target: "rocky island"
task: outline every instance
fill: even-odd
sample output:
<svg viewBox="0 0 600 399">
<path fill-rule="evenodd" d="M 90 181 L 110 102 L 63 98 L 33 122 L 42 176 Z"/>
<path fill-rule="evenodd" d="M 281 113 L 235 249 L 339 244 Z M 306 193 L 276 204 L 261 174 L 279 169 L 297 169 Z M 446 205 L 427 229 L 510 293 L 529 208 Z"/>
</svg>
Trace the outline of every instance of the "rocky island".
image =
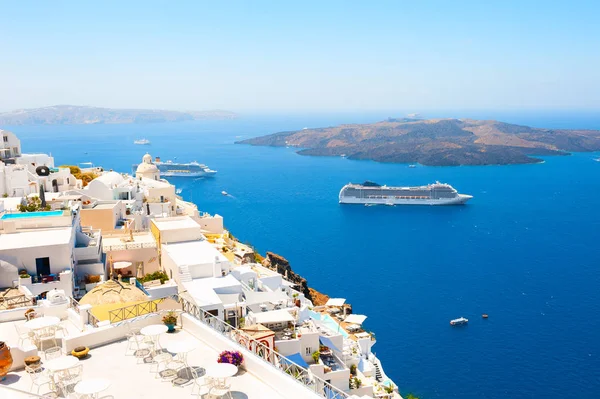
<svg viewBox="0 0 600 399">
<path fill-rule="evenodd" d="M 58 105 L 31 109 L 22 109 L 0 113 L 0 125 L 67 124 L 119 124 L 173 122 L 210 119 L 215 120 L 237 118 L 237 114 L 229 111 L 218 110 L 204 111 L 188 111 L 184 112 L 163 110 L 131 109 L 121 109 L 68 105 Z"/>
<path fill-rule="evenodd" d="M 520 164 L 542 162 L 534 156 L 551 155 L 567 155 L 571 152 L 600 151 L 600 130 L 541 129 L 490 120 L 452 119 L 432 119 L 426 120 L 410 118 L 390 119 L 370 124 L 350 124 L 324 128 L 307 128 L 297 131 L 282 132 L 236 142 L 249 145 L 299 147 L 300 155 L 331 156 L 345 156 L 351 159 L 359 159 L 395 163 L 417 163 L 433 166 L 483 165 Z"/>
</svg>

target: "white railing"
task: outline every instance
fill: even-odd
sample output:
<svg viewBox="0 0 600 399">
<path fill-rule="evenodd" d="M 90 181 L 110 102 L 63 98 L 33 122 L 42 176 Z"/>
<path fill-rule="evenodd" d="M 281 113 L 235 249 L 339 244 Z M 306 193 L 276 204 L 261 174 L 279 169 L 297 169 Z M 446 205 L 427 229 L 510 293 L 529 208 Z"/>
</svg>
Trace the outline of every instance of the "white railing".
<svg viewBox="0 0 600 399">
<path fill-rule="evenodd" d="M 243 345 L 266 363 L 276 368 L 311 391 L 322 397 L 329 399 L 344 399 L 349 397 L 348 394 L 340 390 L 324 380 L 314 375 L 308 370 L 272 349 L 254 339 L 247 334 L 214 316 L 195 305 L 180 297 L 183 311 L 235 343 Z"/>
</svg>

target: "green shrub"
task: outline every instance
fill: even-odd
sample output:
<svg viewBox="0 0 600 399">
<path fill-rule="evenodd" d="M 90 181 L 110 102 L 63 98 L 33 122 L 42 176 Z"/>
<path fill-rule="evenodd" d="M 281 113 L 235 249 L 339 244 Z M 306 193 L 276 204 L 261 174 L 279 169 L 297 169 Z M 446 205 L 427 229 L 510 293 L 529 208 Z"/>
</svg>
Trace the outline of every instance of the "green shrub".
<svg viewBox="0 0 600 399">
<path fill-rule="evenodd" d="M 161 271 L 155 271 L 157 272 L 147 274 L 140 279 L 138 280 L 142 283 L 151 281 L 156 280 L 160 280 L 161 284 L 163 284 L 170 279 L 169 278 L 169 277 L 165 272 Z"/>
<path fill-rule="evenodd" d="M 318 351 L 316 351 L 312 353 L 312 358 L 315 363 L 315 364 L 319 362 L 320 354 L 320 352 Z"/>
</svg>

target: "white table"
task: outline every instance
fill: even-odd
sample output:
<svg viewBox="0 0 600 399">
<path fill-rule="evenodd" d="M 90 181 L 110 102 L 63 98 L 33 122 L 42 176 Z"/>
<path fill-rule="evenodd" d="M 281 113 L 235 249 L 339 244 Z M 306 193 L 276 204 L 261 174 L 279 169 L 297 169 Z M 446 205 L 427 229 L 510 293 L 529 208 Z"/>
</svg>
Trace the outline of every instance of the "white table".
<svg viewBox="0 0 600 399">
<path fill-rule="evenodd" d="M 223 379 L 231 377 L 238 373 L 238 367 L 234 365 L 227 363 L 217 363 L 206 367 L 206 376 L 217 379 Z"/>
<path fill-rule="evenodd" d="M 168 344 L 166 348 L 167 351 L 176 355 L 176 362 L 181 362 L 184 366 L 187 371 L 189 377 L 191 380 L 191 376 L 189 370 L 190 366 L 187 362 L 187 355 L 190 351 L 194 350 L 197 346 L 197 344 L 193 342 L 189 341 L 176 341 Z"/>
<path fill-rule="evenodd" d="M 57 372 L 72 368 L 79 364 L 79 359 L 73 356 L 61 356 L 63 357 L 56 358 L 43 363 L 43 366 L 50 371 Z"/>
<path fill-rule="evenodd" d="M 60 324 L 60 320 L 58 317 L 50 316 L 43 316 L 45 317 L 36 318 L 28 321 L 24 323 L 24 327 L 25 327 L 31 330 L 37 330 L 46 328 L 54 326 Z"/>
<path fill-rule="evenodd" d="M 93 398 L 97 398 L 99 393 L 109 388 L 111 384 L 109 380 L 103 379 L 87 379 L 79 382 L 74 388 L 75 392 L 80 395 L 89 395 Z"/>
<path fill-rule="evenodd" d="M 154 350 L 161 349 L 160 342 L 160 335 L 165 333 L 168 331 L 168 327 L 163 324 L 156 324 L 154 325 L 150 325 L 143 328 L 139 331 L 142 335 L 151 337 L 154 344 Z"/>
</svg>

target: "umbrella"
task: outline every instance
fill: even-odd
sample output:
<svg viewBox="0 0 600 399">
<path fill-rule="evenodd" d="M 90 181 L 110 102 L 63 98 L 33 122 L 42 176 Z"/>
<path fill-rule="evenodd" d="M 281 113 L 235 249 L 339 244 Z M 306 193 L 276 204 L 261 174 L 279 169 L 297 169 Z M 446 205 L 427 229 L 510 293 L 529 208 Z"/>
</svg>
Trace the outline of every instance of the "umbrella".
<svg viewBox="0 0 600 399">
<path fill-rule="evenodd" d="M 41 202 L 41 207 L 44 208 L 46 207 L 45 190 L 43 185 L 41 183 L 40 185 L 40 195 L 39 195 Z"/>
<path fill-rule="evenodd" d="M 132 265 L 132 263 L 127 261 L 120 261 L 118 262 L 114 262 L 113 265 L 113 269 L 119 269 L 126 268 Z"/>
</svg>

